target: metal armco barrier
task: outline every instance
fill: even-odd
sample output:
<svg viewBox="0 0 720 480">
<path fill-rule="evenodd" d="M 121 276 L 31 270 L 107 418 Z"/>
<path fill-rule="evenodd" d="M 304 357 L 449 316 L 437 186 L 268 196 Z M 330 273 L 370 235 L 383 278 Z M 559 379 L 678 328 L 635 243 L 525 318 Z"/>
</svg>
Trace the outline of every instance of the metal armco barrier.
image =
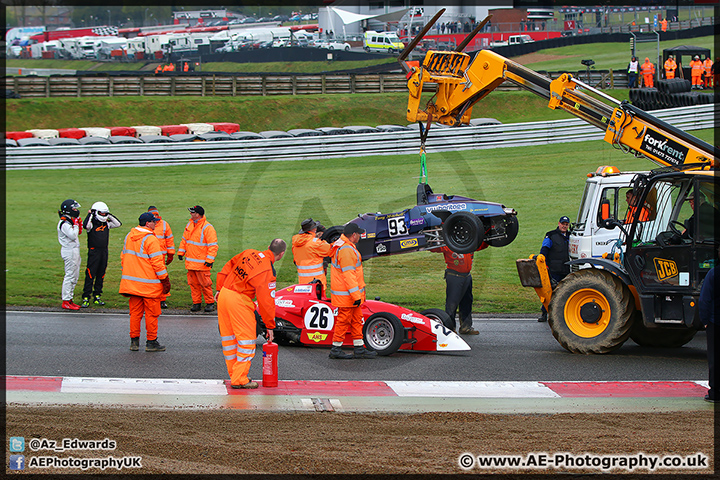
<svg viewBox="0 0 720 480">
<path fill-rule="evenodd" d="M 336 158 L 375 155 L 396 155 L 416 152 L 419 146 L 418 131 L 391 132 L 252 140 L 165 143 L 151 144 L 22 147 L 6 148 L 6 169 L 46 169 L 176 165 Z M 604 132 L 578 119 L 552 121 L 452 128 L 431 127 L 425 148 L 430 152 L 541 145 L 603 139 Z M 683 130 L 714 129 L 714 104 L 708 105 L 654 111 L 655 116 Z"/>
</svg>

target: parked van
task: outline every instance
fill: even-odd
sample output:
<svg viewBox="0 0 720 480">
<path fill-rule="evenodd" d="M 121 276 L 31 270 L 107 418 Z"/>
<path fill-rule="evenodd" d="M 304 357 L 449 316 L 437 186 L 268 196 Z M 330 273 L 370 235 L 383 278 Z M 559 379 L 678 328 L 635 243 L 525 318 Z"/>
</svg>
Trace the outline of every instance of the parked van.
<svg viewBox="0 0 720 480">
<path fill-rule="evenodd" d="M 534 41 L 530 36 L 526 34 L 520 35 L 513 35 L 509 37 L 507 41 L 497 41 L 491 43 L 491 47 L 495 47 L 512 45 L 516 45 L 528 43 L 533 43 Z"/>
<path fill-rule="evenodd" d="M 363 39 L 363 47 L 366 52 L 375 51 L 394 53 L 402 51 L 405 47 L 405 46 L 394 32 L 378 32 L 369 30 L 365 32 Z"/>
</svg>

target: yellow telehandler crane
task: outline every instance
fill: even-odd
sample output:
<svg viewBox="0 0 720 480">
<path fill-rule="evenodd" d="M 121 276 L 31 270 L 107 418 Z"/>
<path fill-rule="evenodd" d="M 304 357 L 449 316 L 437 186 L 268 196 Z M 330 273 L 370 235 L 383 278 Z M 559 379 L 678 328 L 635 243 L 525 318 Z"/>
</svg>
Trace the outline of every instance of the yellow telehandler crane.
<svg viewBox="0 0 720 480">
<path fill-rule="evenodd" d="M 704 275 L 716 264 L 720 242 L 720 205 L 716 177 L 720 156 L 717 148 L 655 117 L 625 101 L 619 101 L 566 73 L 553 80 L 487 49 L 465 54 L 462 50 L 490 18 L 485 19 L 454 51 L 429 51 L 417 66 L 404 60 L 442 13 L 441 9 L 398 58 L 408 75 L 409 94 L 407 120 L 414 122 L 432 121 L 453 127 L 469 123 L 473 106 L 507 80 L 546 99 L 550 109 L 561 109 L 605 131 L 604 140 L 624 152 L 647 158 L 662 167 L 646 174 L 636 174 L 631 184 L 647 214 L 637 215 L 627 224 L 608 215 L 608 199 L 596 194 L 596 204 L 580 207 L 596 217 L 604 229 L 619 229 L 624 239 L 624 249 L 612 256 L 578 258 L 571 261 L 572 273 L 552 286 L 542 254 L 516 261 L 522 286 L 533 287 L 548 310 L 548 322 L 554 336 L 564 348 L 574 353 L 606 353 L 618 348 L 630 337 L 639 345 L 672 347 L 686 344 L 702 326 L 697 317 L 697 300 Z M 436 93 L 424 106 L 420 105 L 424 86 L 436 84 Z M 613 175 L 612 168 L 608 174 L 598 169 L 598 175 Z"/>
</svg>

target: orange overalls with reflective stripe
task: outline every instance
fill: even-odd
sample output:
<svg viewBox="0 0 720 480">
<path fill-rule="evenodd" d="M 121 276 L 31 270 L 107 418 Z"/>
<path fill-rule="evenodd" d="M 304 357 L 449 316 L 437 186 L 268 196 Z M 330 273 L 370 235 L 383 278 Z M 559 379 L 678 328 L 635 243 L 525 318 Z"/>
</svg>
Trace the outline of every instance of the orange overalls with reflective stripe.
<svg viewBox="0 0 720 480">
<path fill-rule="evenodd" d="M 362 332 L 363 320 L 361 306 L 365 301 L 365 284 L 361 256 L 355 245 L 344 234 L 332 245 L 331 280 L 331 302 L 333 306 L 338 307 L 338 313 L 333 332 L 333 342 L 343 342 L 349 329 L 354 346 L 363 346 L 363 340 Z M 354 304 L 359 300 L 359 305 Z"/>
<path fill-rule="evenodd" d="M 205 262 L 214 263 L 218 249 L 217 235 L 213 226 L 203 216 L 196 223 L 191 218 L 186 227 L 177 254 L 185 257 L 185 267 L 187 271 L 187 277 L 191 292 L 192 300 L 195 305 L 201 303 L 204 296 L 206 304 L 214 304 L 211 273 L 211 267 L 205 266 Z"/>
<path fill-rule="evenodd" d="M 711 72 L 713 63 L 711 59 L 707 58 L 703 63 L 704 69 L 705 88 L 713 88 L 713 76 Z"/>
<path fill-rule="evenodd" d="M 702 85 L 702 77 L 704 70 L 703 63 L 699 60 L 694 60 L 690 62 L 691 71 L 692 87 L 698 87 Z"/>
<path fill-rule="evenodd" d="M 276 282 L 274 267 L 274 255 L 270 250 L 262 251 L 248 249 L 234 256 L 217 275 L 218 297 L 218 321 L 224 358 L 232 385 L 246 385 L 250 380 L 247 376 L 255 351 L 255 342 L 257 337 L 255 313 L 256 307 L 252 299 L 257 298 L 257 308 L 267 329 L 275 329 L 275 305 L 274 301 Z"/>
<path fill-rule="evenodd" d="M 129 298 L 130 316 L 130 337 L 135 338 L 140 336 L 142 318 L 144 313 L 147 335 L 147 340 L 157 340 L 157 319 L 161 313 L 160 300 L 163 288 L 160 280 L 169 277 L 163 261 L 163 254 L 158 240 L 150 229 L 143 226 L 139 226 L 132 229 L 125 238 L 124 245 L 121 255 L 121 262 L 122 272 L 119 293 Z"/>
<path fill-rule="evenodd" d="M 643 83 L 646 88 L 652 88 L 654 84 L 653 81 L 653 77 L 655 73 L 655 68 L 653 64 L 649 60 L 649 58 L 646 58 L 644 63 L 641 66 L 641 72 L 643 76 Z"/>
<path fill-rule="evenodd" d="M 309 283 L 315 279 L 319 279 L 325 288 L 327 285 L 327 281 L 325 272 L 323 266 L 323 258 L 331 255 L 332 248 L 330 244 L 317 238 L 311 233 L 296 234 L 292 238 L 292 250 L 294 262 L 296 266 L 298 274 L 298 283 L 303 284 Z"/>
<path fill-rule="evenodd" d="M 174 238 L 172 231 L 168 223 L 162 219 L 157 210 L 153 210 L 151 211 L 158 220 L 154 232 L 160 243 L 160 245 L 163 251 L 163 260 L 167 266 L 166 258 L 168 254 L 175 255 Z M 163 302 L 171 294 L 164 294 L 160 298 Z"/>
<path fill-rule="evenodd" d="M 664 66 L 666 77 L 666 79 L 671 79 L 675 78 L 675 73 L 677 66 L 676 62 L 671 58 L 668 58 L 665 63 Z"/>
</svg>

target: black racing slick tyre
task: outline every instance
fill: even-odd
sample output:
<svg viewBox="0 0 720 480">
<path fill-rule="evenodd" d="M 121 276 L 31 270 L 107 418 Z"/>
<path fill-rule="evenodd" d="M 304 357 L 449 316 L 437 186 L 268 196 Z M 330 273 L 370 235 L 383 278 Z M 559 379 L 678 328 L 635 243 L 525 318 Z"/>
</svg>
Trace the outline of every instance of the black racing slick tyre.
<svg viewBox="0 0 720 480">
<path fill-rule="evenodd" d="M 404 336 L 404 328 L 400 320 L 395 315 L 385 312 L 380 312 L 372 315 L 366 320 L 363 326 L 363 336 L 365 345 L 367 349 L 375 351 L 381 356 L 391 355 L 397 351 L 403 342 Z"/>
<path fill-rule="evenodd" d="M 484 237 L 484 229 L 481 221 L 478 217 L 471 213 L 463 211 L 452 213 L 442 224 L 443 237 L 446 245 L 454 252 L 461 254 L 467 254 L 476 251 L 482 242 Z"/>
<path fill-rule="evenodd" d="M 492 218 L 490 230 L 486 233 L 488 237 L 499 235 L 505 235 L 504 237 L 487 241 L 489 245 L 495 247 L 503 247 L 512 243 L 517 236 L 519 229 L 519 223 L 517 217 L 514 215 L 506 215 L 508 216 Z"/>
<path fill-rule="evenodd" d="M 441 322 L 447 329 L 455 331 L 455 323 L 445 311 L 440 309 L 435 308 L 431 308 L 420 312 L 422 315 L 437 321 Z"/>
<path fill-rule="evenodd" d="M 686 344 L 692 340 L 697 332 L 695 329 L 688 329 L 660 328 L 652 329 L 645 327 L 641 319 L 637 319 L 634 323 L 630 333 L 630 338 L 638 345 L 647 347 L 674 348 L 680 347 Z"/>
<path fill-rule="evenodd" d="M 620 347 L 628 339 L 633 322 L 635 309 L 633 297 L 629 289 L 619 278 L 608 272 L 591 268 L 572 273 L 559 282 L 553 293 L 549 308 L 548 323 L 556 340 L 569 352 L 581 354 L 601 354 L 608 353 Z"/>
<path fill-rule="evenodd" d="M 342 226 L 333 226 L 326 229 L 321 238 L 323 240 L 331 244 L 337 240 L 342 234 L 344 227 Z"/>
</svg>

